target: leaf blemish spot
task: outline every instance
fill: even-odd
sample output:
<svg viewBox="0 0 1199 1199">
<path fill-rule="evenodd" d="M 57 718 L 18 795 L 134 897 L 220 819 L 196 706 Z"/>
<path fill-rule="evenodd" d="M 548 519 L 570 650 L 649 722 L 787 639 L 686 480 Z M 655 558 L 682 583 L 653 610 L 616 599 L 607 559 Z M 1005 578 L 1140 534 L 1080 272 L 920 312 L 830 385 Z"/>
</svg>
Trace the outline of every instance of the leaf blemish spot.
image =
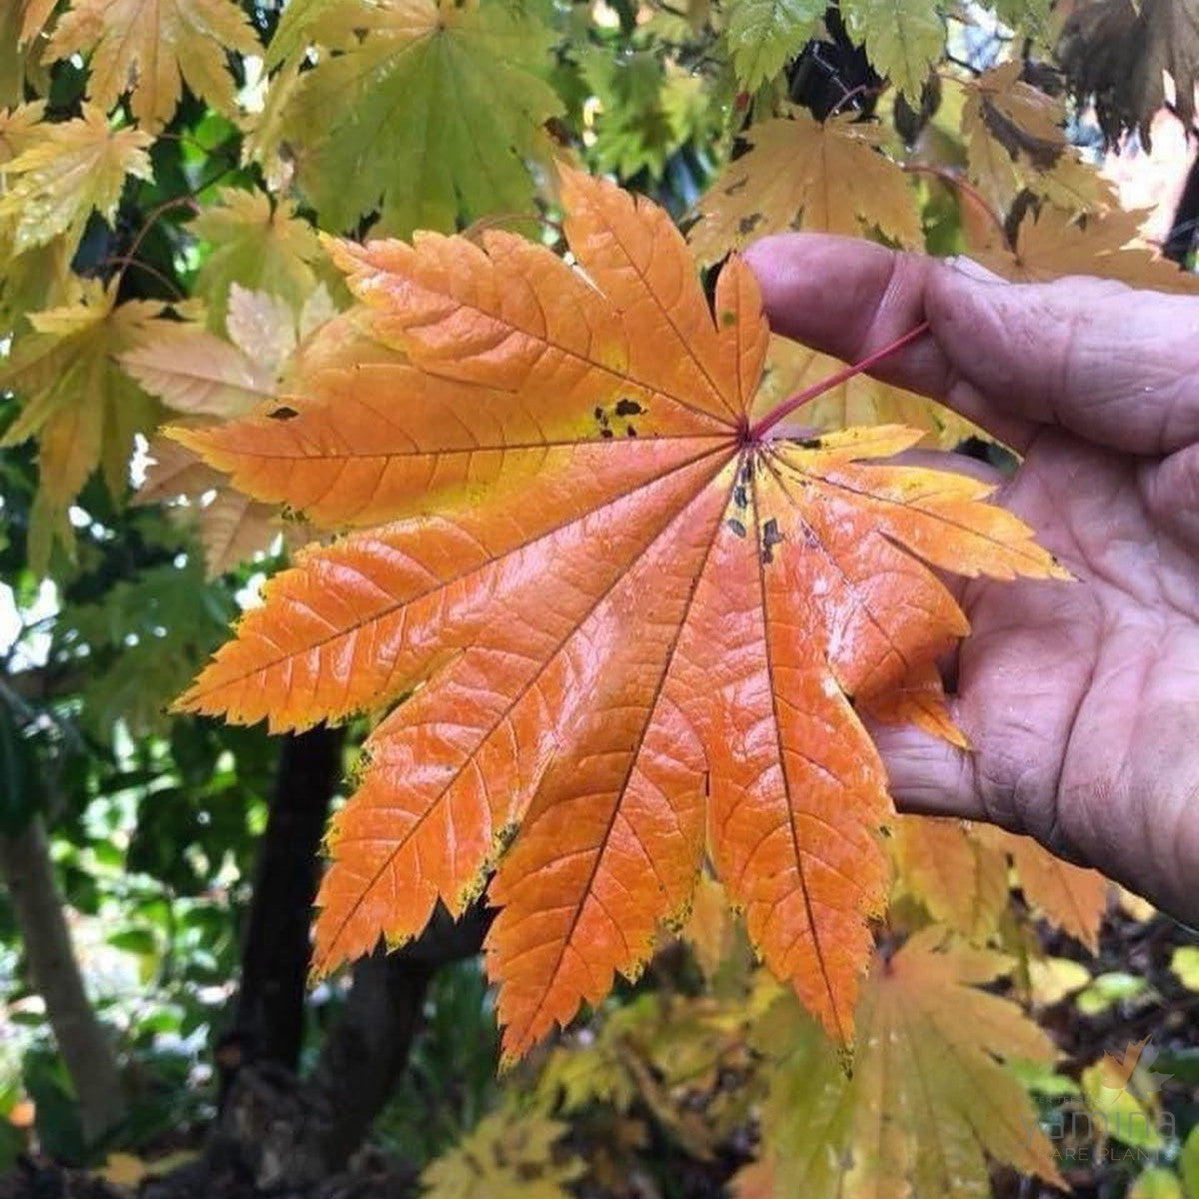
<svg viewBox="0 0 1199 1199">
<path fill-rule="evenodd" d="M 761 541 L 763 562 L 768 564 L 773 561 L 773 555 L 774 547 L 783 541 L 784 537 L 779 529 L 777 519 L 771 517 L 763 524 Z"/>
<path fill-rule="evenodd" d="M 285 405 L 274 409 L 267 414 L 268 418 L 273 420 L 284 421 L 295 419 L 299 414 L 297 410 Z"/>
</svg>

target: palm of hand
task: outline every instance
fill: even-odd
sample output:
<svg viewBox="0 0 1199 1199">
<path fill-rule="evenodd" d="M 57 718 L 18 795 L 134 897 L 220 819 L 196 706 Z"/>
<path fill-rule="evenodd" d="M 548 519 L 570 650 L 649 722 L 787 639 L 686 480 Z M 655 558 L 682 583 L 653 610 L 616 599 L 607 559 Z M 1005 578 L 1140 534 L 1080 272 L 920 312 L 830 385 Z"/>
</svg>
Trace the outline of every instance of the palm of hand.
<svg viewBox="0 0 1199 1199">
<path fill-rule="evenodd" d="M 879 377 L 943 401 L 1025 455 L 1019 473 L 997 498 L 1023 517 L 1081 582 L 968 584 L 960 594 L 974 630 L 955 662 L 955 715 L 975 748 L 969 754 L 910 726 L 873 727 L 897 801 L 904 810 L 994 820 L 1115 877 L 1186 920 L 1199 919 L 1199 501 L 1199 299 L 1131 290 L 1114 282 L 1071 278 L 1040 285 L 1010 285 L 965 260 L 947 263 L 834 236 L 791 234 L 757 242 L 749 254 L 775 330 L 856 362 L 926 322 L 930 335 L 879 366 Z"/>
<path fill-rule="evenodd" d="M 976 752 L 961 761 L 960 790 L 971 793 L 981 815 L 1016 831 L 1026 832 L 1085 864 L 1128 863 L 1120 880 L 1176 910 L 1189 908 L 1194 898 L 1176 893 L 1187 863 L 1199 860 L 1194 806 L 1199 802 L 1199 547 L 1167 497 L 1178 489 L 1161 485 L 1165 462 L 1113 454 L 1058 430 L 1046 429 L 1033 438 L 1017 477 L 1005 488 L 1001 500 L 1037 529 L 1043 539 L 1081 583 L 969 583 L 962 598 L 974 632 L 961 651 L 957 669 L 957 715 Z"/>
</svg>

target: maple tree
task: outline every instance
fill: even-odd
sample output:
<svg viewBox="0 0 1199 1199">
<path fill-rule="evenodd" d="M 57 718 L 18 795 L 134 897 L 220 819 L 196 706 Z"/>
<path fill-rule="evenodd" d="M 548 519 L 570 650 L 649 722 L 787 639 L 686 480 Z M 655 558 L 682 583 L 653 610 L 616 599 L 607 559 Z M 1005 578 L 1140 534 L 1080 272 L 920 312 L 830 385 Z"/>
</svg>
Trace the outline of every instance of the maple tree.
<svg viewBox="0 0 1199 1199">
<path fill-rule="evenodd" d="M 434 1195 L 676 1192 L 679 1163 L 745 1199 L 795 1193 L 984 1194 L 997 1167 L 1059 1186 L 1080 1180 L 1052 1138 L 1061 1111 L 1159 1113 L 1130 1063 L 1074 1040 L 1073 1025 L 1102 1022 L 1193 985 L 1189 950 L 1127 970 L 1110 938 L 1154 919 L 1100 876 L 991 826 L 895 814 L 869 723 L 913 724 L 960 747 L 938 663 L 968 630 L 955 579 L 1066 576 L 961 464 L 960 450 L 1010 471 L 1015 457 L 958 414 L 870 374 L 922 331 L 854 365 L 770 334 L 742 250 L 765 233 L 812 229 L 973 259 L 1017 282 L 1093 273 L 1160 290 L 1195 291 L 1194 275 L 1156 252 L 1098 164 L 1101 140 L 1130 150 L 1165 104 L 1190 127 L 1199 43 L 1191 0 L 999 0 L 992 15 L 921 0 L 733 0 L 555 5 L 494 0 L 13 0 L 0 15 L 0 564 L 22 627 L 4 656 L 17 681 L 0 689 L 0 875 L 42 906 L 15 919 L 65 1067 L 0 1079 L 0 1162 L 28 1124 L 53 1156 L 101 1162 L 110 1185 L 131 1188 L 154 1173 L 138 1054 L 161 1030 L 108 1035 L 81 982 L 54 975 L 71 942 L 56 888 L 89 919 L 136 911 L 109 938 L 196 1028 L 221 1026 L 222 1143 L 261 1190 L 306 1189 L 341 1170 L 376 1116 Z M 1153 1131 L 1140 1174 L 1087 1174 L 1081 1184 L 1173 1195 L 1199 1176 L 1199 1135 Z M 298 1071 L 302 1048 L 321 1057 L 285 1118 L 265 1104 L 261 1065 Z M 447 965 L 478 951 L 495 990 L 495 1024 L 481 978 Z M 306 1004 L 338 1009 L 315 1046 Z M 354 967 L 306 1000 L 302 979 Z M 294 1110 L 333 1113 L 333 1129 L 292 1119 Z M 253 871 L 255 898 L 239 939 L 240 907 Z"/>
</svg>

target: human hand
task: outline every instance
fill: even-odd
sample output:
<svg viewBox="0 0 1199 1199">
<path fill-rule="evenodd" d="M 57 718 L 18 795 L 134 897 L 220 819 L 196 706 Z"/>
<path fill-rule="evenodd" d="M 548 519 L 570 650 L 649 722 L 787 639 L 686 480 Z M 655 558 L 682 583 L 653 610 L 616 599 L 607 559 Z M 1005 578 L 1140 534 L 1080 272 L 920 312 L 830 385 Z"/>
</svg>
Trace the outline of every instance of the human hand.
<svg viewBox="0 0 1199 1199">
<path fill-rule="evenodd" d="M 985 820 L 1034 837 L 1051 850 L 1105 872 L 1186 922 L 1199 924 L 1199 299 L 1136 291 L 1115 282 L 1075 278 L 1044 284 L 1007 284 L 967 260 L 938 261 L 836 236 L 792 234 L 762 239 L 747 251 L 774 330 L 851 362 L 862 359 L 927 319 L 931 333 L 878 366 L 878 377 L 943 401 L 1020 452 L 1024 461 L 996 497 L 1035 529 L 1039 539 L 1079 578 L 1079 585 L 968 580 L 957 593 L 973 629 L 946 671 L 952 713 L 973 746 L 968 753 L 912 728 L 874 728 L 900 809 Z"/>
</svg>

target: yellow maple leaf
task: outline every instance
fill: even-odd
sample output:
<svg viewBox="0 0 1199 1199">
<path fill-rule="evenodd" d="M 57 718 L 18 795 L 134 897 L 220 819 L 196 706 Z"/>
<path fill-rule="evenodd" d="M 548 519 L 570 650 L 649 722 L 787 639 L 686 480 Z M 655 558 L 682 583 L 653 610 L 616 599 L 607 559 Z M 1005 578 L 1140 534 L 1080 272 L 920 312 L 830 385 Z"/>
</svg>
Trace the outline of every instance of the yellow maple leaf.
<svg viewBox="0 0 1199 1199">
<path fill-rule="evenodd" d="M 1171 1076 L 1152 1070 L 1158 1052 L 1147 1038 L 1128 1044 L 1119 1056 L 1109 1052 L 1098 1061 L 1083 1069 L 1080 1080 L 1084 1098 L 1094 1120 L 1096 1134 L 1102 1141 L 1115 1140 L 1139 1150 L 1154 1152 L 1163 1148 L 1163 1131 L 1158 1122 L 1160 1107 L 1158 1088 Z"/>
<path fill-rule="evenodd" d="M 923 244 L 920 223 L 909 181 L 900 168 L 878 151 L 883 135 L 879 127 L 856 122 L 855 114 L 836 115 L 821 123 L 799 108 L 787 116 L 750 127 L 745 136 L 752 148 L 729 166 L 695 207 L 700 219 L 688 236 L 698 260 L 710 263 L 766 234 L 796 229 L 866 236 L 877 233 L 910 249 Z"/>
<path fill-rule="evenodd" d="M 879 953 L 861 996 L 851 1072 L 822 1032 L 788 994 L 766 1014 L 756 1039 L 772 1063 L 761 1123 L 765 1167 L 750 1173 L 744 1194 L 805 1197 L 811 1199 L 860 1194 L 933 1196 L 989 1194 L 988 1157 L 1061 1186 L 1049 1142 L 1039 1128 L 1036 1111 L 1020 1084 L 999 1064 L 1010 1057 L 1049 1064 L 1057 1056 L 1049 1038 L 1011 1001 L 978 989 L 1009 972 L 1013 962 L 1000 954 L 947 941 L 945 929 L 934 925 L 914 935 L 894 954 Z"/>
<path fill-rule="evenodd" d="M 1199 278 L 1138 241 L 1142 213 L 1116 210 L 1083 217 L 1044 204 L 1038 212 L 1027 212 L 1019 227 L 1014 249 L 990 245 L 975 251 L 975 256 L 993 271 L 1015 281 L 1040 282 L 1071 275 L 1089 275 L 1115 279 L 1136 287 L 1187 293 L 1199 291 Z"/>
<path fill-rule="evenodd" d="M 0 165 L 6 165 L 38 141 L 41 131 L 38 126 L 44 116 L 45 102 L 41 100 L 18 105 L 10 109 L 0 110 Z M 0 191 L 5 181 L 0 174 Z"/>
<path fill-rule="evenodd" d="M 1055 856 L 1030 837 L 1012 834 L 991 825 L 972 825 L 972 839 L 1010 857 L 1026 901 L 1052 923 L 1078 940 L 1094 953 L 1098 948 L 1099 929 L 1106 910 L 1110 883 L 1099 872 L 1070 864 Z"/>
<path fill-rule="evenodd" d="M 687 919 L 680 930 L 680 936 L 689 944 L 706 979 L 713 980 L 736 946 L 737 927 L 724 886 L 705 872 L 698 880 L 692 898 L 691 909 Z"/>
<path fill-rule="evenodd" d="M 76 0 L 60 19 L 45 51 L 46 60 L 63 59 L 77 53 L 89 56 L 88 100 L 107 111 L 128 91 L 132 113 L 144 129 L 155 131 L 171 120 L 181 95 L 183 82 L 213 108 L 228 115 L 234 112 L 234 84 L 225 62 L 229 49 L 248 56 L 261 51 L 248 20 L 232 0 Z"/>
<path fill-rule="evenodd" d="M 422 1176 L 425 1199 L 572 1199 L 565 1186 L 583 1175 L 584 1165 L 576 1156 L 557 1150 L 557 1144 L 568 1130 L 568 1126 L 536 1111 L 522 1112 L 509 1105 L 485 1117 L 459 1144 L 430 1164 Z"/>
<path fill-rule="evenodd" d="M 27 325 L 26 315 L 51 305 L 55 297 L 65 295 L 69 286 L 72 247 L 60 236 L 20 253 L 14 243 L 20 211 L 15 208 L 0 218 L 0 259 L 6 264 L 0 275 L 0 331 L 9 336 Z M 44 101 L 35 101 L 7 110 L 0 110 L 0 196 L 4 195 L 9 186 L 6 165 L 39 142 L 43 132 Z"/>
<path fill-rule="evenodd" d="M 13 244 L 17 253 L 45 244 L 61 234 L 77 240 L 89 215 L 96 210 L 111 224 L 127 174 L 147 180 L 153 175 L 147 149 L 153 138 L 136 129 L 111 129 L 102 110 L 85 104 L 81 117 L 63 122 L 41 123 L 26 131 L 28 136 L 37 135 L 4 169 L 6 188 L 0 200 L 0 221 L 13 218 Z"/>
<path fill-rule="evenodd" d="M 17 103 L 22 99 L 30 46 L 48 20 L 55 6 L 55 0 L 7 0 L 0 8 L 0 105 Z"/>
<path fill-rule="evenodd" d="M 995 932 L 1008 900 L 1007 860 L 1002 853 L 972 838 L 962 820 L 907 815 L 898 821 L 895 831 L 895 854 L 900 878 L 907 892 L 921 901 L 935 920 L 942 922 L 973 941 L 982 942 Z"/>
<path fill-rule="evenodd" d="M 0 442 L 7 447 L 35 437 L 38 443 L 39 489 L 31 520 L 29 558 L 35 573 L 45 570 L 54 540 L 70 547 L 71 533 L 65 512 L 93 470 L 100 465 L 111 493 L 118 499 L 123 494 L 134 432 L 153 428 L 158 419 L 158 406 L 118 365 L 116 357 L 161 316 L 162 304 L 140 301 L 116 305 L 116 286 L 86 279 L 70 304 L 31 315 L 32 333 L 18 340 L 0 372 L 0 388 L 14 392 L 23 403 L 19 414 Z"/>
<path fill-rule="evenodd" d="M 1087 211 L 1114 206 L 1115 198 L 1110 184 L 1068 144 L 1063 126 L 1067 115 L 1062 101 L 1021 80 L 1021 62 L 1008 62 L 983 73 L 976 80 L 956 85 L 965 89 L 961 112 L 961 131 L 966 143 L 968 173 L 981 193 L 997 212 L 1005 214 L 1021 191 L 1027 189 L 1072 212 Z"/>
</svg>

